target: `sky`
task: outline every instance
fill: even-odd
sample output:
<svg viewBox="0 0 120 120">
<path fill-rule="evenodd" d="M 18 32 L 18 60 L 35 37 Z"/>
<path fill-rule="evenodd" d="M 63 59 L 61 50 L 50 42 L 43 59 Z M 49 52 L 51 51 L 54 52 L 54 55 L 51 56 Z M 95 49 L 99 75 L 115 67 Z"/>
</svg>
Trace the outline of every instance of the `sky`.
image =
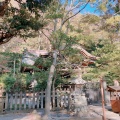
<svg viewBox="0 0 120 120">
<path fill-rule="evenodd" d="M 95 4 L 93 8 L 92 4 L 88 3 L 86 7 L 79 13 L 84 14 L 89 14 L 87 13 L 92 14 L 99 16 L 104 14 L 104 13 L 96 8 L 95 6 Z M 116 5 L 116 1 L 118 0 L 111 0 L 111 2 L 109 1 L 106 5 L 109 10 L 109 13 L 112 14 L 115 12 L 111 9 L 110 10 L 109 6 L 111 3 L 112 7 Z M 101 0 L 99 0 L 99 1 L 95 3 L 97 5 L 99 5 L 101 2 Z M 64 1 L 66 0 L 61 0 L 62 3 L 66 2 Z M 80 7 L 83 8 L 85 4 L 82 6 Z M 74 3 L 77 4 L 77 3 L 78 2 Z M 78 12 L 76 11 L 75 11 L 73 12 Z M 76 0 L 76 1 L 77 1 L 78 0 Z M 113 1 L 114 1 L 114 2 L 113 3 Z"/>
<path fill-rule="evenodd" d="M 96 11 L 96 7 L 92 7 L 92 5 L 88 3 L 86 7 L 79 13 L 84 14 L 90 13 L 88 14 L 94 14 L 99 16 L 101 14 L 100 11 Z M 65 0 L 61 0 L 61 3 L 64 4 L 65 2 Z M 85 4 L 81 6 L 80 9 L 81 9 L 85 6 Z M 79 9 L 75 9 L 76 10 L 72 12 L 77 12 Z M 77 4 L 76 2 L 75 4 Z M 67 9 L 69 9 L 68 7 Z"/>
<path fill-rule="evenodd" d="M 91 14 L 100 15 L 100 12 L 95 10 L 97 9 L 96 8 L 91 6 L 92 5 L 88 4 L 85 9 L 80 12 L 81 14 L 85 14 L 90 13 Z"/>
<path fill-rule="evenodd" d="M 88 4 L 85 9 L 81 11 L 82 14 L 91 13 L 89 14 L 94 14 L 100 16 L 98 15 L 103 15 L 104 13 L 96 8 L 95 6 L 93 7 L 92 8 L 92 4 Z M 106 5 L 110 14 L 114 14 L 115 11 L 112 9 L 111 8 L 111 7 L 115 7 L 117 3 L 117 0 L 114 1 L 114 2 L 111 0 L 112 1 L 107 4 Z M 113 6 L 109 7 L 109 5 L 110 4 Z M 98 4 L 99 6 L 99 3 Z M 81 6 L 81 8 L 82 8 L 82 7 Z"/>
</svg>

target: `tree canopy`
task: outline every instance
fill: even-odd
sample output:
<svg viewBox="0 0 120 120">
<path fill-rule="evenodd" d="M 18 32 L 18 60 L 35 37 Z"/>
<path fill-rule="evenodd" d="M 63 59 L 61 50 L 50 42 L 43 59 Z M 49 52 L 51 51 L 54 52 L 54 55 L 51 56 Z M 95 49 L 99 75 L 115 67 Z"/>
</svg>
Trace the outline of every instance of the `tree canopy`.
<svg viewBox="0 0 120 120">
<path fill-rule="evenodd" d="M 0 44 L 3 44 L 9 41 L 13 36 L 15 37 L 19 36 L 20 38 L 29 39 L 29 43 L 31 42 L 32 45 L 39 45 L 38 49 L 47 49 L 47 46 L 49 46 L 50 58 L 39 58 L 36 62 L 36 66 L 40 64 L 48 68 L 45 71 L 43 70 L 34 73 L 33 78 L 37 79 L 39 83 L 38 88 L 43 89 L 43 85 L 47 88 L 46 92 L 47 96 L 46 101 L 46 115 L 50 115 L 49 114 L 50 92 L 52 87 L 51 86 L 55 83 L 56 86 L 61 83 L 65 81 L 70 79 L 63 77 L 63 73 L 69 73 L 69 77 L 75 76 L 75 72 L 72 72 L 76 69 L 81 68 L 80 74 L 87 80 L 98 80 L 100 76 L 104 76 L 104 77 L 110 84 L 115 79 L 119 79 L 120 77 L 118 73 L 120 72 L 119 67 L 118 69 L 120 55 L 119 42 L 119 32 L 120 34 L 119 25 L 119 14 L 115 15 L 120 11 L 116 11 L 116 9 L 119 4 L 119 0 L 116 2 L 113 0 L 104 0 L 106 1 L 100 0 L 65 0 L 67 1 L 59 0 L 29 0 L 25 2 L 16 0 L 19 6 L 9 5 L 5 10 L 1 25 L 0 26 L 1 33 L 0 38 Z M 101 16 L 99 16 L 88 14 L 81 15 L 80 12 L 85 9 L 88 4 L 94 7 L 101 12 Z M 20 75 L 16 74 L 16 78 L 17 77 L 22 80 L 22 79 L 26 78 L 26 81 L 28 76 Z M 15 79 L 9 78 L 13 80 L 10 81 L 12 85 Z M 83 63 L 87 63 L 85 67 Z M 41 44 L 45 47 L 40 47 Z M 13 63 L 11 67 L 14 67 Z M 5 85 L 8 85 L 7 81 Z M 27 45 L 24 47 L 28 47 Z M 31 49 L 34 47 L 30 47 Z M 20 39 L 17 40 L 20 41 Z"/>
</svg>

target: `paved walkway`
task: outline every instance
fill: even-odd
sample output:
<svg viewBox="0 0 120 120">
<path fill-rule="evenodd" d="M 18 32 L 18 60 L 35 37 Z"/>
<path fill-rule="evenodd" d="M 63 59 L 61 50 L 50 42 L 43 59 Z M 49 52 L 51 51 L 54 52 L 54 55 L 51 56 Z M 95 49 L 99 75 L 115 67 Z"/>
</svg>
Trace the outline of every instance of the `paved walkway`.
<svg viewBox="0 0 120 120">
<path fill-rule="evenodd" d="M 120 120 L 120 117 L 118 113 L 116 113 L 112 112 L 112 110 L 110 106 L 107 106 L 105 110 L 106 118 L 109 120 Z M 96 113 L 101 116 L 103 115 L 102 111 L 102 107 L 100 106 L 95 106 L 91 105 L 90 107 L 89 105 L 90 110 Z"/>
<path fill-rule="evenodd" d="M 102 120 L 102 108 L 101 106 L 97 106 L 96 104 L 96 106 L 90 105 L 89 108 L 88 114 L 90 114 L 86 116 L 88 117 L 83 117 L 75 116 L 77 117 L 67 114 L 68 113 L 64 110 L 58 113 L 56 112 L 51 112 L 51 119 L 49 120 Z M 26 120 L 26 119 L 28 115 L 29 116 L 30 114 L 28 113 L 18 113 L 14 114 L 10 114 L 0 115 L 0 120 Z M 105 111 L 106 111 L 106 116 L 107 120 L 120 120 L 120 118 L 119 114 L 115 113 L 108 109 L 110 107 L 107 107 Z M 42 112 L 38 112 L 38 114 L 42 115 L 44 113 Z M 27 119 L 28 120 L 34 120 L 32 119 Z"/>
</svg>

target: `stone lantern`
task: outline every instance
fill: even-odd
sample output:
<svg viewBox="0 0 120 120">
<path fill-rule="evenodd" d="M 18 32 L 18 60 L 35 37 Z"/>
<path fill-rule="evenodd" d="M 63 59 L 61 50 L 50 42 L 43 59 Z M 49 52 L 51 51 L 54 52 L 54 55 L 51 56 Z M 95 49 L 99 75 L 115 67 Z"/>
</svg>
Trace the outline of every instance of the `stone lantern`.
<svg viewBox="0 0 120 120">
<path fill-rule="evenodd" d="M 83 80 L 81 76 L 79 76 L 76 78 L 71 80 L 70 82 L 75 85 L 75 90 L 71 92 L 71 101 L 72 99 L 71 104 L 74 105 L 74 109 L 75 113 L 82 113 L 80 112 L 85 113 L 86 113 L 87 109 L 87 100 L 84 93 L 82 87 L 83 89 L 83 85 L 87 82 L 84 80 Z"/>
</svg>

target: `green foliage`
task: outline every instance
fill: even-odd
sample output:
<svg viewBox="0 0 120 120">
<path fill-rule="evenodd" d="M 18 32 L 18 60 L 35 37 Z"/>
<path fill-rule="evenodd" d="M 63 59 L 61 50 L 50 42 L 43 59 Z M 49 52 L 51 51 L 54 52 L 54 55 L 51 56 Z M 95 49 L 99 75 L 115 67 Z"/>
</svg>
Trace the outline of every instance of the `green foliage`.
<svg viewBox="0 0 120 120">
<path fill-rule="evenodd" d="M 81 54 L 76 54 L 72 52 L 72 55 L 70 52 L 69 58 L 69 62 L 72 64 L 80 64 L 84 58 L 83 57 Z"/>
<path fill-rule="evenodd" d="M 29 86 L 32 80 L 32 76 L 29 74 L 22 74 L 20 73 L 15 76 L 17 77 L 14 77 L 10 74 L 6 74 L 0 75 L 0 83 L 4 88 L 4 89 L 9 92 L 12 91 L 10 92 L 20 91 L 24 91 L 29 89 Z"/>
<path fill-rule="evenodd" d="M 97 46 L 95 40 L 94 42 L 94 37 L 89 35 L 85 36 L 87 35 L 79 34 L 77 37 L 78 40 L 79 38 L 79 43 L 84 46 L 86 50 L 90 53 L 96 50 Z"/>
<path fill-rule="evenodd" d="M 86 75 L 85 73 L 82 77 L 83 79 L 87 81 L 91 81 L 95 79 L 96 78 L 97 78 L 99 77 L 94 74 L 95 73 L 91 73 L 89 74 L 88 72 Z"/>
<path fill-rule="evenodd" d="M 37 90 L 44 90 L 46 87 L 46 83 L 48 76 L 48 71 L 42 71 L 42 70 L 39 72 L 35 72 L 33 75 L 20 73 L 15 76 L 17 77 L 13 77 L 13 76 L 9 74 L 5 74 L 0 76 L 0 85 L 2 85 L 5 89 L 6 91 L 10 92 L 21 91 L 25 91 L 30 89 L 30 85 L 34 79 L 35 80 L 36 80 L 38 84 L 37 85 L 35 88 L 32 89 Z"/>
<path fill-rule="evenodd" d="M 117 48 L 115 42 L 114 44 L 110 44 L 112 43 L 108 40 L 99 40 L 99 41 L 96 45 L 96 50 L 91 53 L 95 53 L 93 54 L 100 57 L 96 62 L 94 67 L 93 65 L 90 70 L 87 71 L 87 74 L 84 75 L 84 78 L 88 80 L 93 79 L 99 78 L 101 76 L 105 77 L 105 78 L 108 83 L 108 84 L 112 84 L 114 79 L 118 79 L 120 78 L 119 71 L 120 73 L 120 68 L 119 70 L 118 66 L 120 59 L 120 51 L 118 47 Z"/>
<path fill-rule="evenodd" d="M 53 0 L 38 0 L 40 1 L 36 0 L 27 0 L 26 3 L 26 7 L 28 7 L 31 12 L 34 12 L 34 8 L 41 9 L 39 10 L 45 11 L 46 9 Z"/>
<path fill-rule="evenodd" d="M 5 52 L 0 52 L 0 55 L 4 55 L 4 56 L 8 57 L 13 60 L 13 59 L 17 59 L 21 58 L 21 54 L 17 53 Z"/>
<path fill-rule="evenodd" d="M 83 30 L 79 28 L 74 30 L 78 33 L 82 33 L 83 31 Z"/>
<path fill-rule="evenodd" d="M 114 9 L 116 13 L 118 12 L 119 12 L 119 5 L 118 3 Z M 118 14 L 119 14 L 119 13 L 118 13 Z"/>
<path fill-rule="evenodd" d="M 108 85 L 113 85 L 113 80 L 118 79 L 118 77 L 115 73 L 107 72 L 109 73 L 104 76 L 104 80 L 106 81 Z"/>
<path fill-rule="evenodd" d="M 4 80 L 10 75 L 6 74 L 2 74 L 4 75 L 0 75 L 0 85 L 4 87 L 5 87 L 4 84 Z"/>
<path fill-rule="evenodd" d="M 117 33 L 119 30 L 119 22 L 120 16 L 118 15 L 111 17 L 106 19 L 106 23 L 104 25 L 103 23 L 103 27 L 102 25 L 100 29 L 105 30 L 109 32 L 111 32 L 112 35 L 112 33 L 117 34 Z"/>
<path fill-rule="evenodd" d="M 16 79 L 12 77 L 14 76 L 7 76 L 3 81 L 5 88 L 6 91 L 9 91 L 14 90 L 14 85 L 16 80 L 14 80 Z"/>
<path fill-rule="evenodd" d="M 99 9 L 104 12 L 108 11 L 107 10 L 107 7 L 105 2 L 101 3 L 98 7 L 98 9 Z"/>
<path fill-rule="evenodd" d="M 47 13 L 45 18 L 53 20 L 54 19 L 61 18 L 65 17 L 64 16 L 65 9 L 64 11 L 61 4 L 59 1 L 54 0 L 50 3 L 50 7 L 47 9 Z"/>
<path fill-rule="evenodd" d="M 96 2 L 96 0 L 90 0 L 90 2 Z"/>
<path fill-rule="evenodd" d="M 70 24 L 68 24 L 67 27 L 69 28 L 70 32 L 72 32 L 76 31 L 78 33 L 82 33 L 84 31 L 80 28 L 81 27 L 77 28 Z"/>
<path fill-rule="evenodd" d="M 74 26 L 69 24 L 67 26 L 70 30 L 72 33 L 75 29 Z"/>
<path fill-rule="evenodd" d="M 55 86 L 56 87 L 57 87 L 61 84 L 65 84 L 68 83 L 68 79 L 67 79 L 63 77 L 62 78 L 59 72 L 56 77 Z"/>
<path fill-rule="evenodd" d="M 54 41 L 51 41 L 53 48 L 53 49 L 64 50 L 65 51 L 67 49 L 71 49 L 72 45 L 77 43 L 77 41 L 76 37 L 72 37 L 66 34 L 62 31 L 60 30 L 53 32 L 51 36 L 51 39 Z"/>
<path fill-rule="evenodd" d="M 19 11 L 19 13 L 14 15 L 14 12 L 13 14 L 12 12 L 13 16 L 12 15 L 10 16 L 9 15 L 11 14 L 11 11 L 8 11 L 7 16 L 9 16 L 9 17 L 6 17 L 5 23 L 6 21 L 11 25 L 7 27 L 11 27 L 7 29 L 9 29 L 9 32 L 13 33 L 11 34 L 19 35 L 23 37 L 25 36 L 26 37 L 28 36 L 29 38 L 31 33 L 31 36 L 35 36 L 36 34 L 34 31 L 38 31 L 40 29 L 47 24 L 46 23 L 46 22 L 41 19 L 36 19 L 36 16 L 34 16 L 28 11 L 24 8 L 21 8 Z M 33 31 L 31 31 L 32 29 Z"/>
<path fill-rule="evenodd" d="M 88 14 L 84 16 L 82 20 L 83 24 L 85 21 L 85 23 L 94 24 L 99 22 L 100 20 L 101 19 L 97 16 L 89 14 Z"/>
<path fill-rule="evenodd" d="M 35 66 L 40 66 L 44 68 L 42 69 L 46 68 L 50 68 L 50 67 L 52 63 L 52 58 L 48 57 L 50 58 L 46 58 L 40 57 L 35 61 Z"/>
<path fill-rule="evenodd" d="M 20 71 L 20 67 L 22 55 L 18 53 L 2 52 L 0 53 L 1 57 L 0 63 L 4 63 L 4 65 L 10 69 L 13 74 L 14 65 L 14 61 L 15 63 L 15 65 L 16 73 Z"/>
<path fill-rule="evenodd" d="M 24 90 L 28 89 L 28 87 L 31 81 L 30 82 L 31 78 L 29 74 L 25 75 L 27 74 L 20 74 L 15 77 L 17 78 L 12 77 L 14 76 L 8 75 L 3 81 L 5 88 L 6 91 L 12 91 L 10 92 L 21 91 L 26 91 Z"/>
<path fill-rule="evenodd" d="M 120 73 L 120 69 L 118 69 L 119 61 L 119 53 L 117 48 L 116 50 L 116 45 L 111 44 L 108 40 L 104 39 L 102 40 L 98 40 L 98 37 L 96 41 L 95 41 L 94 37 L 85 33 L 83 34 L 85 25 L 83 24 L 87 23 L 88 25 L 86 28 L 86 30 L 94 25 L 92 24 L 100 23 L 100 17 L 93 15 L 86 15 L 82 20 L 80 19 L 84 26 L 80 28 L 76 29 L 76 26 L 75 26 L 70 23 L 67 24 L 69 25 L 64 24 L 66 30 L 66 26 L 69 28 L 70 32 L 74 32 L 72 36 L 65 34 L 65 30 L 61 29 L 60 24 L 59 22 L 57 25 L 57 29 L 52 32 L 50 36 L 50 43 L 52 47 L 52 51 L 57 49 L 59 51 L 59 55 L 57 60 L 59 64 L 63 62 L 64 62 L 63 58 L 67 59 L 69 63 L 75 64 L 79 65 L 84 58 L 80 54 L 78 50 L 75 50 L 71 47 L 75 44 L 79 44 L 83 46 L 87 51 L 95 55 L 100 57 L 100 58 L 93 67 L 92 65 L 88 73 L 83 77 L 87 80 L 89 80 L 97 78 L 102 75 L 105 76 L 108 81 L 108 82 L 112 82 L 112 80 L 116 78 L 120 78 L 119 73 Z M 20 9 L 19 10 L 15 8 L 9 8 L 7 13 L 6 11 L 4 26 L 2 26 L 5 30 L 10 32 L 16 35 L 20 35 L 22 37 L 33 37 L 38 35 L 38 31 L 45 27 L 49 24 L 47 23 L 50 21 L 49 25 L 50 24 L 53 26 L 52 22 L 56 19 L 59 21 L 65 20 L 69 15 L 64 16 L 66 12 L 68 7 L 68 2 L 62 4 L 55 0 L 42 0 L 39 2 L 32 0 L 28 0 L 26 4 L 20 5 Z M 27 67 L 31 67 L 36 71 L 33 76 L 25 75 L 16 75 L 16 79 L 13 79 L 10 75 L 9 80 L 10 78 L 11 83 L 6 83 L 7 86 L 9 84 L 8 90 L 10 90 L 16 87 L 20 89 L 27 89 L 30 83 L 33 79 L 37 80 L 38 84 L 35 89 L 38 90 L 45 89 L 46 87 L 46 82 L 48 78 L 48 71 L 40 70 L 36 67 L 31 66 L 27 66 Z M 118 24 L 114 24 L 113 25 L 114 20 L 107 20 L 105 24 L 106 25 L 102 27 L 102 30 L 116 33 L 116 28 L 118 28 Z M 37 66 L 41 65 L 44 67 L 49 68 L 52 63 L 52 58 L 38 58 L 35 64 Z M 101 0 L 100 0 L 100 4 L 97 7 L 105 13 L 108 9 L 106 5 L 107 0 L 101 4 Z M 55 85 L 58 86 L 58 84 L 66 82 L 66 79 L 61 79 L 60 74 L 58 74 L 57 77 Z M 19 61 L 15 54 L 8 60 L 12 60 L 16 59 L 16 67 L 18 67 L 17 65 Z M 12 68 L 13 68 L 13 63 L 9 63 L 8 66 Z M 75 37 L 77 34 L 74 33 L 79 33 L 79 36 Z M 96 0 L 92 0 L 91 2 L 96 2 Z M 66 67 L 61 65 L 62 67 L 59 69 Z M 115 25 L 115 29 L 113 29 L 114 25 Z M 117 23 L 119 20 L 118 18 Z M 8 79 L 8 76 L 7 78 L 4 79 Z M 47 6 L 50 5 L 49 7 Z M 110 77 L 113 76 L 115 77 Z M 13 81 L 16 80 L 18 81 Z M 11 85 L 14 84 L 13 86 Z"/>
<path fill-rule="evenodd" d="M 44 10 L 46 10 L 48 5 L 50 4 L 52 0 L 40 0 L 39 2 L 36 0 L 29 0 L 29 1 L 27 0 L 26 3 L 21 3 L 21 1 L 19 2 L 18 3 L 19 8 L 11 7 L 13 6 L 8 6 L 8 8 L 5 13 L 4 20 L 3 24 L 1 24 L 0 29 L 3 29 L 1 30 L 6 31 L 10 33 L 14 36 L 20 35 L 18 36 L 22 37 L 34 37 L 38 35 L 38 30 L 42 29 L 47 23 L 46 18 L 45 20 L 41 13 L 46 11 Z"/>
<path fill-rule="evenodd" d="M 24 91 L 30 88 L 29 87 L 29 86 L 31 82 L 33 79 L 32 74 L 31 76 L 28 72 L 27 74 L 20 73 L 16 75 L 16 82 L 15 80 L 14 86 L 15 90 L 20 91 Z"/>
<path fill-rule="evenodd" d="M 33 76 L 34 79 L 37 80 L 38 84 L 35 88 L 35 90 L 45 90 L 47 83 L 47 81 L 49 73 L 48 71 L 42 71 L 42 70 L 39 72 L 35 72 Z"/>
<path fill-rule="evenodd" d="M 52 19 L 63 18 L 63 14 L 59 13 L 60 14 L 52 13 L 54 14 L 50 14 L 46 15 L 47 20 L 48 19 Z"/>
</svg>

